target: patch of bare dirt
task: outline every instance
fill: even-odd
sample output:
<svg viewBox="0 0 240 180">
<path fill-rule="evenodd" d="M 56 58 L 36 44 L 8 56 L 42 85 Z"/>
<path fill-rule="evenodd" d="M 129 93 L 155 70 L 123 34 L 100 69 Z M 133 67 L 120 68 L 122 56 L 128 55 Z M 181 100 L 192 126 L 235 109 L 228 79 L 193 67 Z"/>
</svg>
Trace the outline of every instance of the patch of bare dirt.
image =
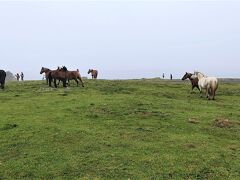
<svg viewBox="0 0 240 180">
<path fill-rule="evenodd" d="M 216 119 L 214 122 L 214 126 L 221 128 L 228 128 L 233 126 L 235 124 L 233 122 L 228 119 Z"/>
<path fill-rule="evenodd" d="M 188 122 L 194 124 L 199 124 L 200 122 L 198 119 L 194 118 L 189 118 Z"/>
</svg>

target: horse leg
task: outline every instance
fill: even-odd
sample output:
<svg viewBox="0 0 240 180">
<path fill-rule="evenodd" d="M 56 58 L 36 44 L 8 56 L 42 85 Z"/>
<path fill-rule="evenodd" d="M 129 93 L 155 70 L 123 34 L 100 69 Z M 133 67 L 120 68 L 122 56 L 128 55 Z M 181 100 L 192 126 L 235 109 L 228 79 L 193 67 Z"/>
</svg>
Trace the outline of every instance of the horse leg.
<svg viewBox="0 0 240 180">
<path fill-rule="evenodd" d="M 79 83 L 77 79 L 78 78 L 74 79 L 77 84 L 78 87 L 79 85 Z"/>
<path fill-rule="evenodd" d="M 64 78 L 63 83 L 63 87 L 67 87 L 66 84 L 66 80 Z"/>
<path fill-rule="evenodd" d="M 202 88 L 200 86 L 200 96 L 202 99 Z"/>
<path fill-rule="evenodd" d="M 60 81 L 59 79 L 57 85 L 60 85 Z"/>
<path fill-rule="evenodd" d="M 78 78 L 82 84 L 82 87 L 84 87 L 84 84 L 81 77 L 78 77 Z"/>
<path fill-rule="evenodd" d="M 212 93 L 212 100 L 215 100 L 216 90 L 215 88 Z"/>
<path fill-rule="evenodd" d="M 208 88 L 208 100 L 211 100 L 212 91 L 211 88 L 212 87 Z"/>
<path fill-rule="evenodd" d="M 206 88 L 206 93 L 205 91 L 206 95 L 206 98 L 210 99 L 209 98 L 209 88 Z"/>
<path fill-rule="evenodd" d="M 192 85 L 192 88 L 191 93 L 193 93 L 194 87 L 194 85 Z"/>
<path fill-rule="evenodd" d="M 54 78 L 54 85 L 56 89 L 57 87 L 56 78 L 55 80 Z"/>
<path fill-rule="evenodd" d="M 49 87 L 52 87 L 51 82 L 52 84 L 52 79 L 50 78 L 48 79 Z"/>
<path fill-rule="evenodd" d="M 201 91 L 199 87 L 200 86 L 196 86 L 200 93 L 200 91 Z"/>
</svg>

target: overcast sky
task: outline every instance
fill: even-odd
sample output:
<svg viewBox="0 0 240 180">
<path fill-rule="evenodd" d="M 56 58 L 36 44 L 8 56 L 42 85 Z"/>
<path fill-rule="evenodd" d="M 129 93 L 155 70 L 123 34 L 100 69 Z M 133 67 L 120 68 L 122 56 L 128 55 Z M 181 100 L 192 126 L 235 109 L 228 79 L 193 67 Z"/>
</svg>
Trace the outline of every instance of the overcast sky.
<svg viewBox="0 0 240 180">
<path fill-rule="evenodd" d="M 234 1 L 207 1 L 203 2 L 183 1 L 113 1 L 97 1 L 89 2 L 85 1 L 40 1 L 36 2 L 26 1 L 11 2 L 7 1 L 0 1 L 0 69 L 9 70 L 14 73 L 24 71 L 26 79 L 41 79 L 42 77 L 39 73 L 42 66 L 54 69 L 58 66 L 64 65 L 73 70 L 78 68 L 83 76 L 87 76 L 87 69 L 92 68 L 98 69 L 100 78 L 116 79 L 135 78 L 148 78 L 161 76 L 163 72 L 168 76 L 171 72 L 175 78 L 179 78 L 187 71 L 201 71 L 208 75 L 212 75 L 220 77 L 240 77 L 240 2 Z"/>
</svg>

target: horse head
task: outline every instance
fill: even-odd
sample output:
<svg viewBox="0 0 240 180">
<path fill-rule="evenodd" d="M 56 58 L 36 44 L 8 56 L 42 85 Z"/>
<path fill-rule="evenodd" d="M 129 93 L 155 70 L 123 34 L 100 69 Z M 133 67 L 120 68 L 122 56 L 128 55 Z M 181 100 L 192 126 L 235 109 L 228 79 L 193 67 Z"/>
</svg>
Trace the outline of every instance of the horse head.
<svg viewBox="0 0 240 180">
<path fill-rule="evenodd" d="M 90 74 L 93 70 L 94 69 L 89 69 L 88 74 Z"/>
<path fill-rule="evenodd" d="M 64 65 L 61 69 L 59 66 L 57 70 L 60 71 L 67 72 L 68 71 L 66 67 Z"/>
<path fill-rule="evenodd" d="M 42 66 L 40 73 L 41 74 L 43 74 L 44 68 Z"/>
<path fill-rule="evenodd" d="M 182 79 L 183 80 L 185 80 L 189 78 L 190 79 L 191 78 L 193 74 L 186 72 Z"/>
<path fill-rule="evenodd" d="M 40 74 L 47 73 L 45 72 L 49 70 L 50 69 L 43 67 L 42 67 L 40 73 Z"/>
<path fill-rule="evenodd" d="M 68 71 L 66 67 L 67 66 L 63 66 L 62 68 L 64 72 Z"/>
</svg>

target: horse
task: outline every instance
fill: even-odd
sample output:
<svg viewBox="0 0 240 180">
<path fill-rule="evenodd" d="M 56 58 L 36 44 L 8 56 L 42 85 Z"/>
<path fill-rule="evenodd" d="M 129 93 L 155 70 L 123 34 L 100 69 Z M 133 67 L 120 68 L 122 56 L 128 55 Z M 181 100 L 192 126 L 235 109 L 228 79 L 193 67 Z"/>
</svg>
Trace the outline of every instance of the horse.
<svg viewBox="0 0 240 180">
<path fill-rule="evenodd" d="M 49 73 L 53 70 L 47 69 L 49 68 L 42 67 L 40 73 L 41 74 L 45 73 L 46 82 L 48 85 L 49 77 Z"/>
<path fill-rule="evenodd" d="M 183 80 L 189 79 L 191 81 L 192 87 L 192 91 L 193 91 L 195 87 L 200 91 L 199 84 L 198 86 L 198 81 L 199 81 L 197 77 L 193 77 L 195 76 L 191 73 L 186 72 L 182 79 Z"/>
<path fill-rule="evenodd" d="M 57 88 L 57 84 L 56 81 L 58 80 L 63 82 L 63 87 L 67 87 L 66 84 L 67 78 L 68 80 L 67 75 L 67 69 L 68 68 L 64 67 L 61 69 L 53 70 L 49 72 L 48 78 L 49 80 L 49 87 L 53 87 L 52 86 L 51 84 L 53 79 L 55 88 Z"/>
<path fill-rule="evenodd" d="M 198 79 L 199 80 L 198 83 L 200 90 L 201 93 L 202 89 L 206 89 L 206 95 L 209 100 L 211 100 L 211 96 L 212 96 L 212 100 L 216 99 L 215 98 L 216 92 L 218 88 L 218 79 L 215 77 L 208 77 L 203 74 L 200 72 L 194 72 L 194 74 Z"/>
<path fill-rule="evenodd" d="M 78 71 L 69 71 L 67 70 L 66 72 L 68 83 L 68 85 L 70 80 L 76 80 L 74 81 L 78 84 L 76 85 L 79 86 L 79 80 L 81 83 L 83 88 L 84 86 L 84 84 L 80 74 L 79 69 L 76 70 Z M 65 66 L 59 70 L 64 71 L 64 67 L 66 70 L 67 68 Z"/>
<path fill-rule="evenodd" d="M 98 73 L 98 71 L 97 70 L 89 69 L 88 74 L 90 74 L 91 72 L 92 79 L 97 79 Z"/>
<path fill-rule="evenodd" d="M 6 72 L 4 70 L 0 70 L 0 81 L 1 87 L 0 85 L 1 89 L 4 89 L 5 82 L 6 76 Z"/>
</svg>

